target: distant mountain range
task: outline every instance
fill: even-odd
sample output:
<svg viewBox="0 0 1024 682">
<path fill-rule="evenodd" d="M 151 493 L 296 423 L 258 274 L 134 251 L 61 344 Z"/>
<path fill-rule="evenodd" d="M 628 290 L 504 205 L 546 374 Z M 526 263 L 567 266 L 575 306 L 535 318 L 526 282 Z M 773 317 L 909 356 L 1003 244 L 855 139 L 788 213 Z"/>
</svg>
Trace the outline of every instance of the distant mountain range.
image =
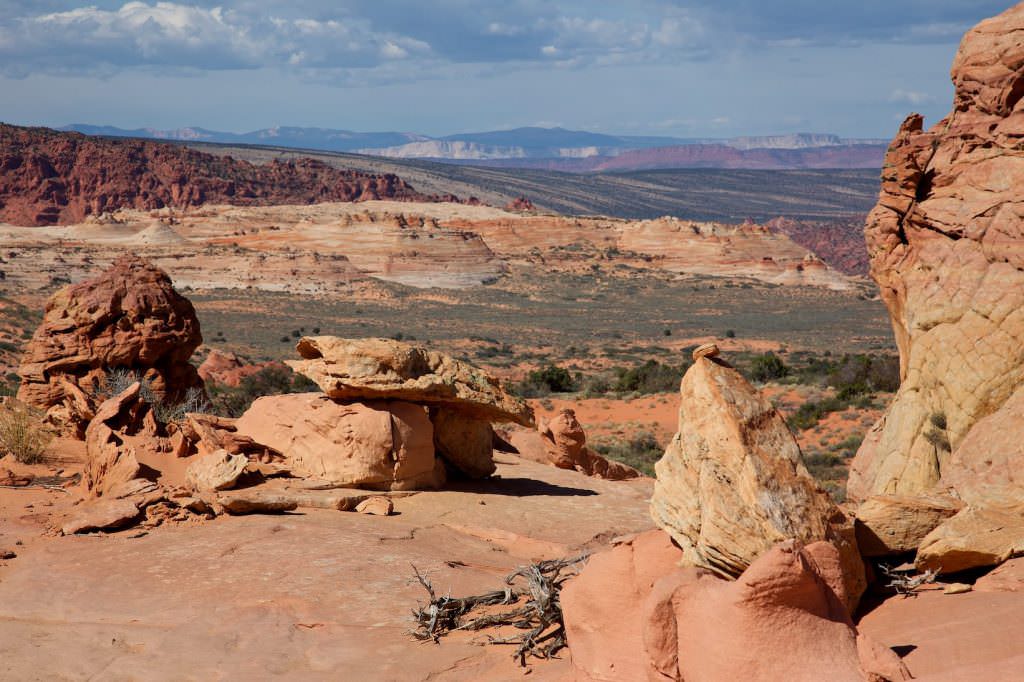
<svg viewBox="0 0 1024 682">
<path fill-rule="evenodd" d="M 390 132 L 358 132 L 320 128 L 278 127 L 243 133 L 230 133 L 197 128 L 161 130 L 147 128 L 130 130 L 107 126 L 76 124 L 61 129 L 92 135 L 228 144 L 242 144 L 354 153 L 397 159 L 418 159 L 474 165 L 543 169 L 576 172 L 621 171 L 668 168 L 752 168 L 777 169 L 826 168 L 880 168 L 887 142 L 875 139 L 848 139 L 830 134 L 797 133 L 785 135 L 716 139 L 610 135 L 557 128 L 532 127 L 435 137 L 412 133 Z"/>
</svg>

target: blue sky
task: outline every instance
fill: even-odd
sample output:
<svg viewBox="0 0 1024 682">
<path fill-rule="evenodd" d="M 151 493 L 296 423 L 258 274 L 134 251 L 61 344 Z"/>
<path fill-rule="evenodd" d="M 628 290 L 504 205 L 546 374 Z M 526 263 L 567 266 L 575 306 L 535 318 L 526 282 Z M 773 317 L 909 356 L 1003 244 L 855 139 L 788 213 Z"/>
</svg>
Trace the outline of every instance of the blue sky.
<svg viewBox="0 0 1024 682">
<path fill-rule="evenodd" d="M 0 0 L 0 121 L 59 126 L 72 122 L 169 129 L 188 125 L 239 132 L 277 125 L 314 126 L 368 131 L 397 130 L 437 135 L 531 125 L 559 126 L 610 133 L 710 137 L 804 131 L 837 133 L 852 137 L 890 137 L 906 112 L 919 110 L 932 122 L 950 110 L 949 68 L 961 35 L 972 25 L 1007 8 L 1010 3 L 979 0 L 633 0 L 628 2 L 515 0 L 472 2 L 465 0 L 222 0 L 218 2 L 109 2 L 101 0 Z"/>
</svg>

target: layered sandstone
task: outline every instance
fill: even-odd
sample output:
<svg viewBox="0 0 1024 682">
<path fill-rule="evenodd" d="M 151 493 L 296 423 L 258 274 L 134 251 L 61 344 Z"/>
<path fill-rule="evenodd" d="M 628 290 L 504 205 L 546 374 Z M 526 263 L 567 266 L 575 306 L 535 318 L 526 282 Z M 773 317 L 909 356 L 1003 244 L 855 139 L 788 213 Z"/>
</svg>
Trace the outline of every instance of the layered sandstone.
<svg viewBox="0 0 1024 682">
<path fill-rule="evenodd" d="M 121 369 L 138 373 L 157 397 L 172 402 L 180 400 L 189 389 L 201 389 L 203 382 L 188 359 L 203 340 L 193 305 L 176 292 L 169 277 L 163 271 L 143 259 L 126 254 L 99 277 L 60 290 L 48 302 L 43 320 L 28 346 L 19 371 L 22 381 L 18 396 L 24 402 L 44 409 L 59 408 L 71 416 L 78 415 L 87 422 L 93 399 L 111 369 Z"/>
<path fill-rule="evenodd" d="M 1024 496 L 1018 475 L 1024 431 L 1019 396 L 1024 378 L 1024 206 L 1019 189 L 1024 158 L 1019 142 L 1024 126 L 1022 85 L 1024 6 L 1017 6 L 967 32 L 951 69 L 956 94 L 952 112 L 926 132 L 921 115 L 912 115 L 903 123 L 887 154 L 879 203 L 869 216 L 866 232 L 872 274 L 889 309 L 901 358 L 902 386 L 886 414 L 869 434 L 852 464 L 848 494 L 856 500 L 882 495 L 918 496 L 950 490 L 968 506 L 921 540 L 921 563 L 948 571 L 995 562 L 1019 550 L 1014 533 L 991 535 L 995 525 L 1024 532 Z M 963 559 L 973 542 L 971 536 L 984 546 L 973 559 Z M 939 556 L 945 546 L 948 562 Z"/>
<path fill-rule="evenodd" d="M 808 543 L 831 536 L 830 523 L 838 510 L 805 469 L 799 447 L 781 415 L 740 373 L 715 357 L 699 356 L 682 379 L 678 430 L 656 466 L 657 481 L 651 503 L 652 518 L 681 546 L 686 562 L 728 577 L 735 577 L 777 542 L 793 538 Z"/>
</svg>

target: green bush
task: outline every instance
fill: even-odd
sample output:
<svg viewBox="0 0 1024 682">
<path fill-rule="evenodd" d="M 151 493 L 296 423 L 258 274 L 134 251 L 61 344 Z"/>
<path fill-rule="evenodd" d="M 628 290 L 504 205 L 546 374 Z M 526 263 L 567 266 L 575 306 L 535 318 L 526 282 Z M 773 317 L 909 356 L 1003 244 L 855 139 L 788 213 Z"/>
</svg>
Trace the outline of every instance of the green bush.
<svg viewBox="0 0 1024 682">
<path fill-rule="evenodd" d="M 653 434 L 646 432 L 641 432 L 625 441 L 616 440 L 612 442 L 596 443 L 592 446 L 595 451 L 609 459 L 624 463 L 635 468 L 648 476 L 654 476 L 654 465 L 663 455 L 664 449 L 657 441 Z"/>
<path fill-rule="evenodd" d="M 753 380 L 759 382 L 765 382 L 780 379 L 788 375 L 790 370 L 781 359 L 775 353 L 769 352 L 754 358 L 751 364 L 750 375 Z"/>
<path fill-rule="evenodd" d="M 660 363 L 654 360 L 648 360 L 643 364 L 629 369 L 620 367 L 615 368 L 616 378 L 612 388 L 615 392 L 624 393 L 636 392 L 643 394 L 677 391 L 683 374 L 686 367 L 674 367 Z"/>
<path fill-rule="evenodd" d="M 524 381 L 514 384 L 510 387 L 513 392 L 522 397 L 527 398 L 544 397 L 553 393 L 567 393 L 576 390 L 577 384 L 571 373 L 566 368 L 549 364 L 540 369 L 531 371 Z"/>
</svg>

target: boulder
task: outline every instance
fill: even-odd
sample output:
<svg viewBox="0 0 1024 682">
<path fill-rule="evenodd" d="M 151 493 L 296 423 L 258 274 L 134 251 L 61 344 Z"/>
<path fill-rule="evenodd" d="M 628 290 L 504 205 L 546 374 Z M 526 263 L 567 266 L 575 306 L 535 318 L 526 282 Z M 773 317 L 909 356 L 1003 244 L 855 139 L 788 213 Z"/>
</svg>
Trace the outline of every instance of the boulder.
<svg viewBox="0 0 1024 682">
<path fill-rule="evenodd" d="M 265 460 L 280 459 L 281 454 L 272 448 L 238 432 L 237 420 L 209 414 L 189 413 L 180 424 L 175 425 L 176 430 L 171 439 L 173 451 L 181 458 L 194 452 L 206 454 L 220 450 L 225 450 L 232 454 L 242 454 L 254 459 Z"/>
<path fill-rule="evenodd" d="M 94 496 L 102 496 L 106 491 L 139 477 L 142 470 L 134 448 L 124 440 L 125 431 L 140 423 L 139 410 L 143 407 L 140 397 L 141 384 L 135 383 L 118 395 L 107 400 L 101 404 L 85 432 L 86 451 L 87 455 L 83 479 L 87 490 Z"/>
<path fill-rule="evenodd" d="M 736 581 L 730 582 L 697 568 L 682 568 L 658 581 L 644 605 L 644 652 L 652 669 L 647 679 L 669 681 L 710 680 L 865 681 L 912 679 L 896 654 L 858 633 L 815 556 L 832 555 L 831 566 L 839 565 L 838 551 L 827 543 L 819 543 L 813 552 L 793 540 L 778 544 L 752 563 Z"/>
<path fill-rule="evenodd" d="M 434 443 L 437 454 L 445 460 L 449 465 L 462 474 L 473 479 L 485 478 L 493 474 L 496 468 L 493 458 L 494 431 L 489 421 L 468 416 L 459 410 L 441 406 L 430 409 L 430 418 L 433 425 Z"/>
<path fill-rule="evenodd" d="M 393 514 L 393 503 L 389 498 L 380 496 L 375 496 L 367 499 L 356 505 L 354 511 L 364 514 L 371 515 L 387 516 Z"/>
<path fill-rule="evenodd" d="M 193 490 L 198 492 L 224 490 L 233 487 L 239 478 L 243 474 L 248 463 L 248 458 L 243 455 L 232 454 L 225 450 L 219 450 L 208 454 L 197 456 L 190 464 L 186 470 L 186 481 Z"/>
<path fill-rule="evenodd" d="M 339 487 L 358 487 L 377 490 L 402 490 L 439 487 L 444 481 L 444 465 L 435 457 L 432 425 L 424 407 L 401 401 L 373 401 L 345 404 L 337 402 L 320 393 L 308 393 L 260 397 L 236 423 L 238 433 L 282 453 L 284 465 L 296 476 L 319 479 Z"/>
<path fill-rule="evenodd" d="M 967 507 L 940 525 L 921 540 L 917 553 L 916 566 L 922 570 L 934 569 L 944 574 L 975 568 L 995 566 L 1014 556 L 1024 554 L 1024 508 L 1011 510 L 987 507 Z"/>
<path fill-rule="evenodd" d="M 1024 26 L 1024 6 L 1018 5 L 968 31 L 951 68 L 956 97 L 952 113 L 925 132 L 921 115 L 911 115 L 901 127 L 887 154 L 879 202 L 868 218 L 866 233 L 872 273 L 889 310 L 900 352 L 902 384 L 895 399 L 852 463 L 848 492 L 854 501 L 881 494 L 911 495 L 931 491 L 946 472 L 951 458 L 980 419 L 997 412 L 1024 381 L 1024 347 L 1017 341 L 1024 333 L 1024 209 L 1020 205 L 1019 186 L 1024 180 L 1024 150 L 1020 146 L 1019 82 L 1024 46 L 1018 38 Z"/>
<path fill-rule="evenodd" d="M 258 487 L 234 491 L 230 491 L 218 494 L 216 498 L 217 507 L 230 514 L 239 515 L 258 513 L 280 513 L 296 509 L 299 505 L 294 496 L 286 492 L 265 490 Z"/>
<path fill-rule="evenodd" d="M 120 368 L 138 372 L 158 398 L 172 402 L 182 399 L 190 388 L 202 389 L 203 383 L 188 359 L 202 341 L 198 319 L 191 303 L 175 291 L 167 274 L 146 260 L 133 255 L 124 255 L 98 277 L 61 289 L 48 302 L 43 320 L 26 349 L 19 371 L 22 380 L 18 395 L 23 402 L 48 410 L 53 409 L 70 414 L 90 411 L 90 401 L 111 369 Z"/>
<path fill-rule="evenodd" d="M 134 502 L 128 499 L 106 499 L 87 502 L 78 507 L 71 518 L 66 521 L 62 527 L 62 534 L 69 535 L 91 531 L 120 528 L 127 525 L 140 515 L 140 510 Z"/>
<path fill-rule="evenodd" d="M 344 339 L 326 336 L 302 337 L 296 347 L 303 360 L 287 362 L 295 371 L 311 379 L 332 399 L 343 401 L 374 399 L 398 400 L 433 405 L 445 405 L 478 419 L 493 422 L 512 422 L 528 426 L 533 426 L 533 411 L 527 404 L 503 390 L 497 379 L 470 365 L 424 347 L 387 339 Z"/>
<path fill-rule="evenodd" d="M 598 681 L 647 680 L 648 661 L 643 654 L 643 606 L 657 581 L 675 571 L 683 555 L 664 531 L 654 530 L 637 535 L 592 556 L 581 573 L 567 582 L 559 594 L 572 662 L 577 679 Z"/>
<path fill-rule="evenodd" d="M 587 475 L 610 480 L 623 480 L 641 477 L 640 472 L 625 464 L 608 459 L 586 447 L 586 433 L 576 418 L 574 410 L 562 409 L 539 428 L 544 447 L 549 463 L 560 468 L 578 471 Z"/>
<path fill-rule="evenodd" d="M 842 559 L 831 543 L 819 542 L 804 546 L 795 541 L 783 541 L 755 560 L 736 581 L 726 580 L 704 569 L 677 566 L 682 555 L 663 532 L 652 530 L 593 556 L 578 576 L 566 583 L 560 597 L 575 678 L 583 682 L 634 680 L 677 682 L 696 680 L 833 680 L 870 681 L 911 679 L 895 653 L 857 632 L 843 603 Z"/>
<path fill-rule="evenodd" d="M 793 538 L 806 543 L 832 536 L 829 522 L 839 511 L 806 470 L 798 445 L 781 416 L 763 396 L 733 368 L 710 356 L 698 357 L 682 379 L 679 429 L 656 467 L 657 478 L 650 511 L 656 524 L 670 534 L 682 549 L 686 561 L 693 566 L 704 567 L 724 577 L 737 577 L 759 556 L 780 541 Z"/>
<path fill-rule="evenodd" d="M 924 537 L 944 521 L 958 512 L 963 506 L 962 502 L 950 496 L 934 494 L 927 496 L 875 496 L 868 498 L 856 511 L 856 538 L 861 554 L 866 557 L 877 557 L 914 551 Z"/>
</svg>

